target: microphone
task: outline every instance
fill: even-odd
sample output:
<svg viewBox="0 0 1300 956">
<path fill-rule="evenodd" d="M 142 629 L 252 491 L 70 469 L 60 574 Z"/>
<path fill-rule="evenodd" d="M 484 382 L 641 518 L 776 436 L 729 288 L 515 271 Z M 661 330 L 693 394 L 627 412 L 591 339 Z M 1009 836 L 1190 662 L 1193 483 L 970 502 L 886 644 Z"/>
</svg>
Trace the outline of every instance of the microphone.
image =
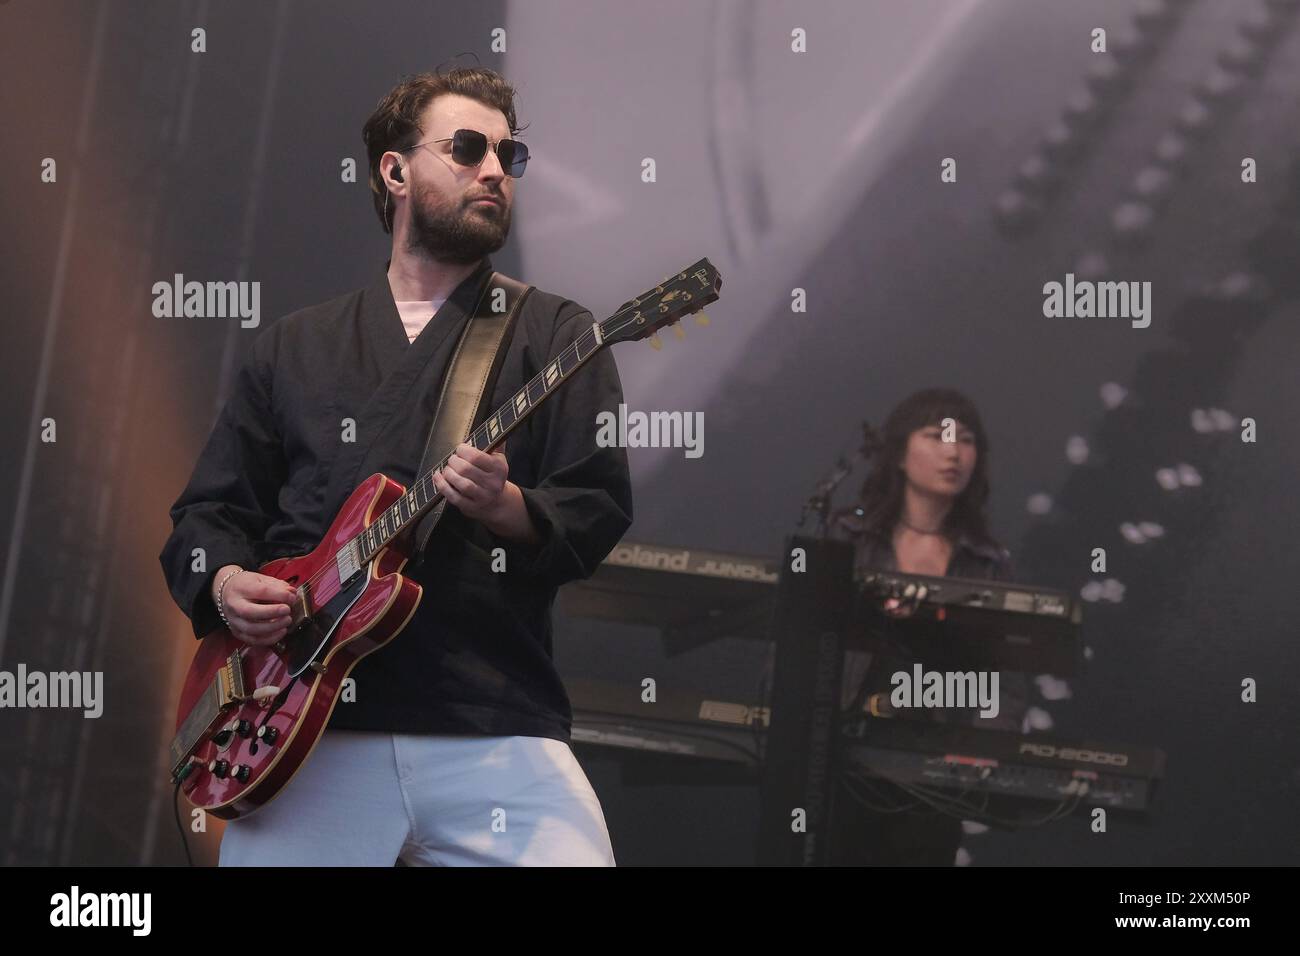
<svg viewBox="0 0 1300 956">
<path fill-rule="evenodd" d="M 825 535 L 827 531 L 831 499 L 835 491 L 843 480 L 852 472 L 855 460 L 869 461 L 880 446 L 879 440 L 869 423 L 864 421 L 861 426 L 862 434 L 862 444 L 852 456 L 841 455 L 832 468 L 818 483 L 813 493 L 805 502 L 801 511 L 797 527 L 802 528 L 806 522 L 810 513 L 815 514 L 818 520 L 818 534 Z"/>
</svg>

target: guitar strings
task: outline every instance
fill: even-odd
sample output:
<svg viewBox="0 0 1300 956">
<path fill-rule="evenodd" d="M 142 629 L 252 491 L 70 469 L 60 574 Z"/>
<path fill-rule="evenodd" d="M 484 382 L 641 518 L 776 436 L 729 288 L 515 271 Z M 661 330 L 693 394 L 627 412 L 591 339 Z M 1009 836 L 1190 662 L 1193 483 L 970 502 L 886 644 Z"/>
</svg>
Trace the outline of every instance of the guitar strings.
<svg viewBox="0 0 1300 956">
<path fill-rule="evenodd" d="M 632 322 L 630 318 L 626 321 L 613 327 L 608 334 L 604 330 L 631 309 L 641 304 L 642 300 L 635 300 L 616 312 L 600 324 L 602 331 L 601 337 L 602 342 L 606 335 L 615 335 Z M 559 355 L 553 362 L 563 363 L 569 358 L 578 357 L 579 353 L 578 347 L 587 336 L 592 335 L 592 331 L 588 329 Z M 322 581 L 331 569 L 331 565 L 326 565 L 313 574 L 301 584 L 301 588 L 309 590 Z M 515 395 L 528 392 L 534 384 L 541 382 L 544 390 L 545 368 L 530 379 Z M 445 497 L 440 493 L 435 491 L 433 497 L 426 503 L 425 510 L 435 506 Z M 331 599 L 338 594 L 337 590 L 332 592 L 322 591 L 319 603 L 323 603 Z M 451 456 L 447 455 L 427 474 L 431 474 L 445 467 Z M 509 429 L 501 433 L 502 441 L 521 419 L 516 419 Z M 471 433 L 470 438 L 485 427 L 481 425 Z M 359 535 L 350 539 L 344 547 L 350 545 L 358 539 Z M 415 484 L 422 482 L 425 476 L 417 476 Z M 542 398 L 548 397 L 550 393 L 544 391 Z M 548 367 L 555 363 L 546 363 Z M 339 551 L 335 551 L 336 559 Z M 596 353 L 592 352 L 586 358 Z M 340 580 L 339 585 L 341 589 L 342 582 Z"/>
<path fill-rule="evenodd" d="M 310 588 L 319 583 L 330 572 L 330 565 L 325 565 L 302 583 L 302 588 Z M 562 362 L 571 357 L 576 357 L 578 353 L 577 348 L 580 338 L 564 350 L 556 360 Z M 516 393 L 525 392 L 538 382 L 544 380 L 544 372 L 540 372 Z M 426 504 L 426 510 L 435 506 L 445 497 L 440 493 L 436 491 Z M 431 474 L 445 467 L 451 456 L 446 456 L 426 474 Z M 330 593 L 322 591 L 321 601 L 327 601 L 337 595 L 337 591 Z M 357 541 L 359 535 L 350 539 L 344 546 L 345 548 Z M 416 480 L 415 484 L 423 482 L 425 476 L 419 476 Z M 336 559 L 339 551 L 335 551 Z M 474 433 L 470 434 L 472 439 Z M 476 433 L 481 429 L 476 429 Z"/>
</svg>

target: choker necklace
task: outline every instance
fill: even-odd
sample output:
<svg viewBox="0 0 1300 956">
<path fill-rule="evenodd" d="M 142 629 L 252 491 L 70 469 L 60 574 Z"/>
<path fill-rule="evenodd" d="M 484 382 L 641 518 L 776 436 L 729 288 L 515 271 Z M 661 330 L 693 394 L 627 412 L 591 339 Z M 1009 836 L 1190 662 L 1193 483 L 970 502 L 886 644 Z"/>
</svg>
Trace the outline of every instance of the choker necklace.
<svg viewBox="0 0 1300 956">
<path fill-rule="evenodd" d="M 922 529 L 915 526 L 910 523 L 905 519 L 900 517 L 898 522 L 908 529 L 914 532 L 922 535 L 937 536 L 944 536 L 944 532 L 941 530 L 934 531 Z"/>
</svg>

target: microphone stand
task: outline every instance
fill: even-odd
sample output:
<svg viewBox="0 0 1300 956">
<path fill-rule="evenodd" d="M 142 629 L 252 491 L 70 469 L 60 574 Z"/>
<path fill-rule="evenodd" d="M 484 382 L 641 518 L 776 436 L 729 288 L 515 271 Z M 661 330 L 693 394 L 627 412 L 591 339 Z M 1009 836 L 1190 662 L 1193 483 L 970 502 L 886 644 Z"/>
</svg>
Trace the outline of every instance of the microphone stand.
<svg viewBox="0 0 1300 956">
<path fill-rule="evenodd" d="M 846 455 L 841 455 L 830 470 L 817 484 L 813 492 L 804 503 L 800 515 L 797 528 L 803 528 L 810 514 L 815 515 L 817 521 L 815 532 L 816 537 L 823 538 L 827 536 L 831 501 L 834 493 L 839 485 L 853 470 L 854 462 Z M 867 422 L 862 422 L 863 442 L 853 457 L 867 460 L 870 456 L 870 428 Z"/>
</svg>

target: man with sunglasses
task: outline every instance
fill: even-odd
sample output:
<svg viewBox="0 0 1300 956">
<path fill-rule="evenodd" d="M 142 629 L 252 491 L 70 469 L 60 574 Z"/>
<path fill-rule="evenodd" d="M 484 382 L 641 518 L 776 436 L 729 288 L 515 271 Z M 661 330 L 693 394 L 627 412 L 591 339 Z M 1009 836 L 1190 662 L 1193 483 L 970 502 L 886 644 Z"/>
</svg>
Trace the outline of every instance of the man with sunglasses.
<svg viewBox="0 0 1300 956">
<path fill-rule="evenodd" d="M 425 587 L 417 611 L 397 638 L 359 663 L 316 749 L 277 798 L 253 814 L 227 824 L 221 848 L 221 865 L 613 865 L 613 856 L 600 804 L 569 746 L 571 708 L 552 660 L 550 612 L 558 585 L 591 574 L 631 525 L 632 505 L 626 451 L 596 445 L 596 417 L 624 401 L 613 357 L 606 349 L 538 408 L 495 455 L 463 443 L 434 481 L 450 505 L 423 551 L 402 571 Z M 493 270 L 488 256 L 507 241 L 517 184 L 527 167 L 529 150 L 516 138 L 514 90 L 491 69 L 460 69 L 406 79 L 384 97 L 364 127 L 375 213 L 392 237 L 391 259 L 366 288 L 287 316 L 261 333 L 185 489 L 171 510 L 174 529 L 160 557 L 173 595 L 200 637 L 224 624 L 249 645 L 274 643 L 287 632 L 287 585 L 254 570 L 268 559 L 311 551 L 355 485 L 377 471 L 409 487 L 419 464 L 451 354 Z M 489 404 L 502 404 L 593 324 L 591 313 L 572 301 L 534 288 L 522 304 Z M 202 548 L 209 571 L 193 572 L 193 555 Z"/>
</svg>

